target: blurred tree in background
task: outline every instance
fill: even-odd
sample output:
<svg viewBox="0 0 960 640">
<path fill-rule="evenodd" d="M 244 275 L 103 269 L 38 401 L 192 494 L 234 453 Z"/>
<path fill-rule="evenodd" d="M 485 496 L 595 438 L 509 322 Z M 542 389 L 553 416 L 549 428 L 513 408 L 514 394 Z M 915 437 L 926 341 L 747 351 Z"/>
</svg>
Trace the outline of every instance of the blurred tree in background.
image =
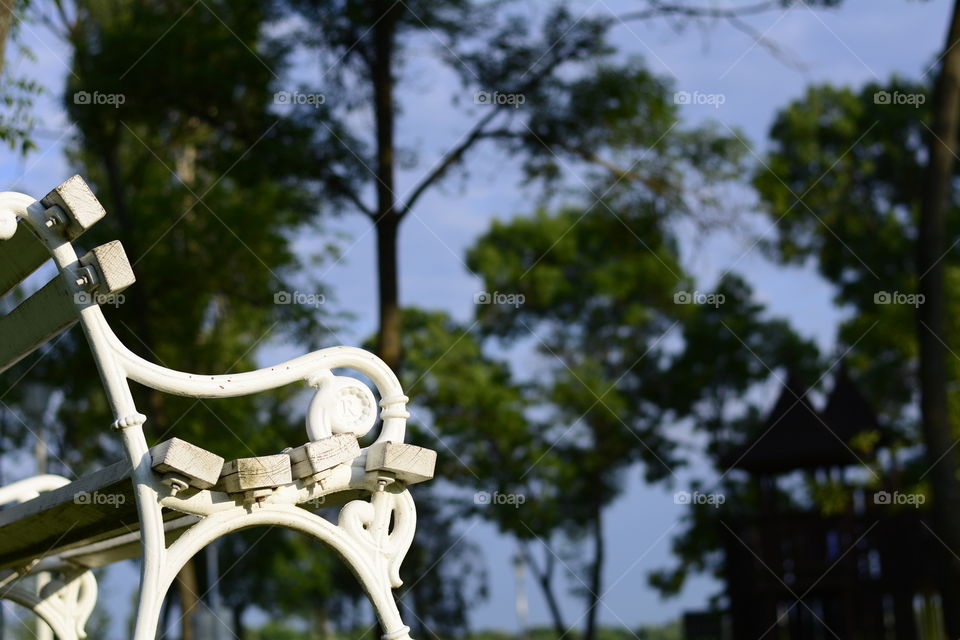
<svg viewBox="0 0 960 640">
<path fill-rule="evenodd" d="M 753 387 L 772 376 L 765 363 L 817 362 L 816 348 L 798 338 L 782 320 L 768 319 L 743 280 L 728 275 L 710 295 L 716 304 L 691 304 L 684 289 L 694 284 L 679 264 L 673 227 L 676 211 L 632 189 L 612 199 L 496 223 L 469 254 L 468 264 L 483 276 L 490 303 L 478 306 L 478 320 L 471 328 L 456 324 L 442 314 L 411 310 L 404 316 L 404 349 L 409 365 L 404 382 L 415 401 L 429 409 L 428 432 L 445 458 L 441 476 L 474 490 L 474 499 L 464 498 L 453 508 L 488 519 L 517 539 L 552 614 L 556 635 L 568 634 L 581 620 L 569 621 L 558 599 L 558 570 L 584 599 L 583 638 L 597 638 L 597 615 L 603 591 L 604 537 L 603 512 L 630 483 L 628 474 L 640 464 L 646 482 L 669 480 L 684 460 L 676 451 L 683 433 L 675 426 L 689 420 L 716 443 L 736 426 L 729 410 Z M 487 355 L 490 340 L 523 352 L 532 380 L 515 380 L 507 363 Z M 524 499 L 522 505 L 495 502 L 495 495 Z"/>
<path fill-rule="evenodd" d="M 78 130 L 67 154 L 98 194 L 110 215 L 83 240 L 89 246 L 113 239 L 122 240 L 139 280 L 124 296 L 124 302 L 105 312 L 121 339 L 141 356 L 175 369 L 203 372 L 230 372 L 255 368 L 258 348 L 285 335 L 313 345 L 324 338 L 324 310 L 274 303 L 274 293 L 304 282 L 304 260 L 290 250 L 289 234 L 308 223 L 314 206 L 312 194 L 296 182 L 305 161 L 292 141 L 301 135 L 296 125 L 272 115 L 272 68 L 282 66 L 284 51 L 262 36 L 268 16 L 262 3 L 136 3 L 95 1 L 75 3 L 61 14 L 60 31 L 72 50 L 72 72 L 68 78 L 63 104 Z M 142 389 L 134 392 L 149 415 L 147 436 L 157 442 L 176 435 L 230 458 L 277 452 L 278 444 L 303 441 L 302 425 L 284 402 L 290 392 L 210 403 Z M 29 378 L 60 394 L 53 416 L 57 429 L 48 429 L 54 470 L 74 478 L 101 461 L 119 459 L 119 445 L 106 428 L 111 420 L 87 345 L 79 333 L 71 333 L 20 366 L 12 381 L 29 371 Z M 177 581 L 184 639 L 190 635 L 190 612 L 203 592 L 201 575 L 190 563 Z M 31 386 L 21 383 L 5 400 L 13 405 Z M 39 422 L 36 415 L 24 417 L 23 433 Z"/>
<path fill-rule="evenodd" d="M 894 431 L 895 441 L 888 443 L 903 459 L 901 483 L 925 492 L 931 466 L 924 456 L 925 437 L 918 408 L 920 383 L 916 374 L 919 353 L 917 309 L 925 303 L 905 304 L 901 301 L 918 293 L 918 221 L 925 190 L 932 97 L 928 85 L 896 77 L 885 83 L 870 83 L 858 89 L 816 85 L 779 112 L 770 130 L 771 148 L 754 172 L 753 183 L 774 232 L 759 240 L 769 256 L 784 264 L 813 264 L 835 288 L 835 304 L 847 312 L 838 329 L 840 353 L 885 426 Z M 689 508 L 685 532 L 673 541 L 678 566 L 652 575 L 652 583 L 665 594 L 676 594 L 690 574 L 706 570 L 720 576 L 722 520 L 757 511 L 759 503 L 754 486 L 724 474 L 722 488 L 728 504 L 725 510 Z M 947 280 L 945 348 L 951 353 L 959 349 L 955 309 L 960 305 L 956 285 L 960 283 L 956 253 L 948 249 L 940 255 Z M 810 498 L 826 514 L 838 507 L 828 487 L 807 478 L 802 492 L 782 492 L 781 499 L 789 503 Z M 950 188 L 945 237 L 958 235 L 958 192 Z M 952 385 L 949 392 L 951 441 L 955 441 L 960 397 Z M 808 359 L 795 369 L 807 380 L 819 380 L 824 367 Z M 957 359 L 947 358 L 947 380 L 955 380 L 960 373 Z M 742 432 L 761 422 L 758 408 L 742 422 Z M 879 475 L 855 479 L 852 486 L 874 487 Z M 722 450 L 714 450 L 712 459 L 719 469 Z M 944 607 L 949 625 L 950 607 Z M 841 508 L 850 508 L 846 497 Z"/>
<path fill-rule="evenodd" d="M 376 348 L 380 356 L 410 380 L 428 370 L 442 352 L 428 345 L 426 354 L 406 354 L 399 295 L 397 241 L 400 225 L 425 195 L 454 173 L 469 170 L 469 153 L 486 140 L 501 146 L 504 152 L 524 160 L 525 178 L 556 188 L 575 165 L 593 186 L 605 191 L 621 183 L 639 188 L 665 212 L 717 207 L 714 184 L 737 176 L 737 144 L 710 127 L 674 131 L 678 121 L 667 83 L 649 72 L 640 60 L 615 61 L 607 38 L 615 23 L 607 18 L 576 17 L 564 5 L 549 9 L 538 26 L 506 3 L 447 2 L 380 5 L 303 0 L 289 3 L 294 15 L 306 24 L 295 37 L 324 68 L 326 100 L 320 109 L 309 105 L 293 111 L 300 122 L 313 124 L 313 146 L 322 157 L 315 180 L 336 201 L 369 217 L 376 231 L 380 314 Z M 417 180 L 405 190 L 398 185 L 397 171 L 421 166 L 415 149 L 402 148 L 396 138 L 396 122 L 402 106 L 396 84 L 412 64 L 411 42 L 427 33 L 440 42 L 438 56 L 462 79 L 462 90 L 450 95 L 454 106 L 473 100 L 477 119 L 464 135 Z M 404 571 L 418 578 L 420 593 L 440 592 L 442 576 L 461 575 L 442 566 L 454 559 L 440 547 L 427 554 L 419 537 Z M 465 607 L 446 608 L 414 591 L 411 601 L 419 634 L 464 627 Z M 442 531 L 442 523 L 428 520 L 431 514 L 421 513 L 424 530 Z M 421 330 L 436 332 L 444 320 L 433 317 Z M 588 635 L 595 627 L 595 605 L 588 616 Z M 450 427 L 438 424 L 440 441 L 445 441 Z M 685 189 L 686 181 L 698 181 L 698 189 Z M 565 629 L 554 601 L 557 626 Z M 535 245 L 543 251 L 553 239 Z M 298 90 L 308 94 L 313 88 L 301 85 Z M 516 475 L 519 465 L 503 470 Z M 577 189 L 592 186 L 580 179 Z M 407 366 L 404 357 L 421 365 Z M 434 570 L 438 553 L 442 563 Z"/>
<path fill-rule="evenodd" d="M 35 123 L 32 112 L 33 100 L 40 92 L 40 86 L 36 81 L 10 71 L 7 62 L 11 51 L 22 58 L 33 59 L 33 52 L 23 43 L 22 32 L 23 15 L 31 9 L 31 0 L 11 0 L 0 5 L 0 106 L 0 140 L 8 145 L 10 149 L 23 154 L 35 147 L 32 138 Z"/>
<path fill-rule="evenodd" d="M 952 549 L 954 542 L 952 507 L 957 489 L 956 454 L 951 452 L 956 441 L 960 396 L 950 382 L 960 375 L 957 310 L 960 273 L 956 254 L 945 240 L 957 236 L 959 195 L 952 178 L 944 192 L 944 226 L 935 244 L 944 246 L 919 266 L 918 257 L 929 252 L 930 232 L 922 232 L 923 209 L 931 187 L 927 180 L 934 146 L 945 144 L 932 130 L 937 95 L 924 84 L 894 78 L 889 83 L 871 83 L 858 90 L 825 86 L 810 88 L 804 98 L 787 106 L 778 116 L 770 132 L 774 144 L 765 168 L 757 171 L 754 182 L 769 216 L 778 220 L 776 237 L 768 245 L 771 255 L 785 263 L 814 258 L 822 275 L 837 286 L 836 304 L 853 312 L 839 327 L 842 343 L 859 345 L 849 361 L 869 390 L 870 398 L 887 422 L 899 430 L 908 443 L 924 445 L 926 456 L 914 459 L 914 475 L 931 482 L 936 530 Z M 956 602 L 954 585 L 958 571 L 952 551 L 944 549 L 942 585 L 945 601 Z M 924 367 L 923 345 L 931 340 L 944 350 L 941 375 L 934 381 Z M 929 305 L 939 306 L 930 284 L 921 283 L 934 269 L 943 270 L 943 319 L 931 320 Z M 939 385 L 944 385 L 945 416 L 932 417 L 922 398 L 935 395 Z M 955 605 L 943 607 L 950 634 L 960 627 L 960 616 Z M 917 304 L 897 303 L 896 296 L 916 296 Z M 955 177 L 958 169 L 954 164 L 948 171 Z"/>
</svg>

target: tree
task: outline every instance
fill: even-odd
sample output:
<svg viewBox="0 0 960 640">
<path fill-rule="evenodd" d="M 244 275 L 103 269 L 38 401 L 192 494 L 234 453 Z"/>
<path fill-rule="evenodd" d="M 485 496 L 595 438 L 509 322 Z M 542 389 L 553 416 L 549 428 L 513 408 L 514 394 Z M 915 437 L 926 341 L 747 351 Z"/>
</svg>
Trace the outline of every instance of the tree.
<svg viewBox="0 0 960 640">
<path fill-rule="evenodd" d="M 377 236 L 379 319 L 377 352 L 392 367 L 403 372 L 397 243 L 399 228 L 425 194 L 466 164 L 468 153 L 487 140 L 524 159 L 527 178 L 557 184 L 565 164 L 588 165 L 617 180 L 636 180 L 657 191 L 665 202 L 673 197 L 669 186 L 677 180 L 683 163 L 696 167 L 705 157 L 715 161 L 724 145 L 720 136 L 708 131 L 690 132 L 685 148 L 671 147 L 679 155 L 689 151 L 691 158 L 672 157 L 659 164 L 643 160 L 675 123 L 674 107 L 667 102 L 665 85 L 635 60 L 615 64 L 605 38 L 612 24 L 609 19 L 576 17 L 562 6 L 551 10 L 538 30 L 528 20 L 499 6 L 463 1 L 379 4 L 298 0 L 288 4 L 308 25 L 299 39 L 330 68 L 328 97 L 322 108 L 294 110 L 299 122 L 313 124 L 313 150 L 325 158 L 314 181 L 339 205 L 345 205 L 369 217 Z M 396 82 L 411 57 L 411 44 L 420 36 L 442 39 L 441 58 L 461 76 L 463 88 L 451 97 L 473 93 L 477 120 L 401 199 L 395 178 L 400 158 L 414 155 L 396 144 L 395 133 L 400 105 L 396 96 Z M 418 607 L 424 626 L 439 628 L 440 621 L 430 619 L 438 607 Z M 438 570 L 419 584 L 422 590 L 439 592 L 433 576 L 445 572 Z M 368 135 L 356 124 L 357 112 L 373 121 Z M 372 204 L 363 197 L 371 191 L 376 195 Z"/>
<path fill-rule="evenodd" d="M 0 141 L 24 154 L 34 147 L 32 136 L 34 121 L 31 111 L 33 99 L 41 90 L 38 83 L 30 79 L 12 74 L 8 68 L 9 49 L 14 48 L 21 55 L 28 58 L 32 56 L 32 52 L 20 42 L 21 23 L 32 2 L 28 0 L 11 0 L 0 5 L 0 104 L 3 108 L 0 112 Z"/>
<path fill-rule="evenodd" d="M 293 0 L 289 7 L 309 23 L 300 40 L 323 61 L 334 61 L 326 79 L 339 103 L 327 99 L 324 110 L 315 110 L 313 142 L 317 149 L 343 149 L 336 163 L 330 163 L 316 178 L 332 195 L 369 218 L 376 229 L 377 241 L 380 328 L 378 334 L 378 353 L 392 368 L 398 368 L 401 360 L 397 241 L 400 225 L 425 193 L 450 174 L 480 141 L 491 138 L 511 140 L 530 136 L 526 126 L 506 130 L 500 123 L 512 120 L 530 121 L 514 107 L 517 100 L 533 101 L 536 93 L 551 83 L 555 92 L 563 89 L 557 74 L 566 64 L 594 60 L 606 51 L 601 21 L 591 19 L 577 20 L 564 9 L 554 10 L 544 24 L 542 36 L 531 35 L 528 24 L 470 0 L 376 4 L 361 2 L 334 3 L 321 0 Z M 400 199 L 396 177 L 400 157 L 412 155 L 409 149 L 398 149 L 395 134 L 399 109 L 395 83 L 410 59 L 410 44 L 419 36 L 435 37 L 442 40 L 441 57 L 462 75 L 468 92 L 489 92 L 490 102 L 479 106 L 480 115 L 469 131 Z M 372 135 L 364 136 L 360 128 L 351 126 L 351 115 L 361 107 L 369 106 Z M 367 203 L 362 196 L 367 185 L 376 193 L 375 204 Z M 493 92 L 514 98 L 510 105 L 497 103 Z M 478 44 L 466 50 L 457 43 L 479 40 Z M 362 91 L 362 100 L 347 95 L 351 96 Z"/>
<path fill-rule="evenodd" d="M 841 342 L 860 345 L 848 360 L 863 380 L 887 423 L 899 426 L 906 437 L 925 442 L 935 507 L 934 528 L 952 549 L 952 519 L 939 509 L 948 508 L 956 491 L 955 455 L 945 453 L 956 437 L 951 423 L 958 409 L 956 392 L 936 391 L 942 383 L 960 375 L 960 363 L 937 352 L 957 348 L 955 323 L 944 324 L 960 306 L 955 288 L 942 285 L 957 280 L 957 260 L 943 246 L 941 233 L 956 235 L 956 217 L 934 211 L 935 222 L 930 223 L 931 172 L 946 171 L 955 176 L 957 168 L 944 163 L 938 144 L 925 123 L 938 116 L 928 87 L 895 78 L 887 84 L 870 84 L 857 91 L 818 86 L 780 112 L 771 130 L 772 150 L 754 179 L 768 216 L 777 221 L 777 235 L 767 247 L 777 259 L 792 263 L 815 257 L 820 273 L 837 285 L 837 302 L 855 312 L 840 328 Z M 954 189 L 947 189 L 944 211 L 957 212 L 958 198 Z M 945 578 L 944 598 L 951 599 L 956 578 Z M 946 606 L 948 628 L 954 629 L 956 607 Z M 940 563 L 946 573 L 954 570 L 953 558 Z M 919 423 L 913 417 L 918 400 L 922 412 Z"/>
<path fill-rule="evenodd" d="M 270 18 L 260 3 L 127 3 L 107 1 L 78 2 L 60 14 L 59 32 L 72 49 L 72 68 L 63 102 L 79 133 L 68 154 L 100 197 L 110 215 L 82 241 L 92 244 L 120 238 L 140 280 L 106 314 L 123 341 L 146 358 L 177 369 L 220 373 L 254 368 L 259 346 L 285 338 L 314 345 L 325 335 L 323 309 L 274 303 L 276 293 L 306 287 L 319 294 L 323 288 L 301 276 L 303 261 L 290 250 L 290 233 L 308 223 L 315 205 L 314 194 L 296 183 L 299 168 L 307 163 L 294 143 L 302 131 L 273 113 L 273 77 L 268 67 L 283 65 L 285 50 L 263 37 L 263 26 Z M 305 438 L 297 412 L 289 405 L 290 391 L 211 404 L 137 389 L 137 400 L 149 416 L 147 435 L 157 441 L 176 435 L 230 458 L 276 452 L 276 442 L 296 444 Z M 82 335 L 71 333 L 18 370 L 64 394 L 56 410 L 57 438 L 52 449 L 60 471 L 71 476 L 99 460 L 116 460 L 120 455 L 118 444 L 103 426 L 110 423 L 103 393 Z M 190 614 L 201 591 L 192 562 L 181 573 L 178 585 L 184 639 L 191 637 Z"/>
<path fill-rule="evenodd" d="M 960 465 L 953 450 L 957 440 L 951 424 L 948 396 L 949 379 L 947 361 L 947 300 L 943 254 L 946 243 L 947 215 L 952 199 L 952 179 L 956 169 L 955 157 L 960 145 L 960 51 L 956 50 L 960 40 L 960 2 L 955 2 L 933 92 L 933 118 L 927 138 L 928 159 L 924 174 L 924 189 L 919 208 L 917 266 L 920 294 L 924 296 L 924 303 L 917 310 L 917 336 L 919 351 L 920 404 L 927 460 L 931 468 L 934 521 L 943 538 L 946 548 L 941 553 L 943 571 L 941 589 L 947 634 L 953 636 L 960 634 L 960 561 L 955 553 L 960 547 L 960 519 L 955 517 L 960 507 Z"/>
<path fill-rule="evenodd" d="M 376 229 L 380 317 L 377 352 L 395 369 L 400 363 L 400 308 L 396 245 L 399 227 L 425 194 L 467 164 L 468 153 L 487 140 L 524 159 L 528 178 L 557 179 L 566 164 L 594 166 L 615 177 L 648 180 L 652 187 L 661 176 L 636 153 L 658 141 L 670 110 L 660 102 L 644 101 L 644 92 L 662 93 L 662 82 L 648 73 L 637 59 L 624 64 L 613 63 L 607 37 L 616 22 L 608 17 L 575 16 L 563 5 L 550 11 L 537 32 L 522 13 L 509 10 L 509 3 L 488 5 L 464 0 L 379 4 L 359 2 L 335 3 L 322 0 L 293 0 L 289 7 L 309 23 L 300 39 L 330 69 L 325 77 L 332 94 L 322 109 L 303 110 L 300 117 L 313 123 L 316 153 L 335 153 L 316 178 L 339 203 L 366 215 Z M 404 190 L 395 183 L 399 159 L 415 157 L 414 150 L 398 148 L 395 133 L 401 106 L 396 95 L 396 82 L 412 59 L 411 43 L 423 38 L 441 40 L 440 58 L 461 77 L 463 88 L 450 97 L 456 106 L 461 95 L 472 95 L 477 106 L 475 122 L 444 156 L 434 161 L 421 179 Z M 628 149 L 634 154 L 628 164 L 617 164 L 604 154 Z M 360 110 L 372 119 L 369 137 L 353 124 Z M 373 190 L 376 203 L 366 202 L 364 192 Z"/>
<path fill-rule="evenodd" d="M 576 591 L 584 598 L 583 637 L 596 638 L 596 617 L 603 589 L 604 511 L 622 492 L 626 478 L 639 466 L 648 482 L 668 480 L 681 462 L 669 426 L 690 418 L 717 425 L 718 399 L 734 400 L 770 374 L 758 358 L 789 347 L 808 353 L 783 322 L 765 320 L 743 281 L 731 277 L 720 283 L 711 298 L 717 306 L 686 304 L 682 289 L 692 283 L 679 265 L 667 211 L 632 193 L 591 208 L 570 207 L 495 224 L 470 252 L 467 263 L 482 276 L 491 301 L 478 307 L 479 329 L 472 330 L 440 314 L 409 310 L 404 318 L 404 350 L 413 371 L 420 367 L 428 373 L 405 380 L 414 401 L 429 410 L 427 429 L 443 453 L 443 475 L 474 492 L 453 505 L 461 511 L 488 519 L 517 539 L 552 614 L 555 634 L 567 634 L 580 620 L 570 622 L 558 602 L 556 569 L 572 572 Z M 507 364 L 489 356 L 484 345 L 491 338 L 536 353 L 537 369 L 533 380 L 515 380 Z"/>
<path fill-rule="evenodd" d="M 307 24 L 297 39 L 322 62 L 328 98 L 321 108 L 300 109 L 300 121 L 313 123 L 312 144 L 322 169 L 315 178 L 336 207 L 345 206 L 366 216 L 374 226 L 377 242 L 379 321 L 377 352 L 393 369 L 401 368 L 403 345 L 397 247 L 398 230 L 422 197 L 458 170 L 466 170 L 469 153 L 486 140 L 523 159 L 527 177 L 556 185 L 569 165 L 596 170 L 618 181 L 638 183 L 678 210 L 699 209 L 714 196 L 707 183 L 700 192 L 685 192 L 686 199 L 673 189 L 683 172 L 734 150 L 727 140 L 707 130 L 692 131 L 684 144 L 673 145 L 666 154 L 650 153 L 675 123 L 673 109 L 665 104 L 663 82 L 646 71 L 640 62 L 614 63 L 605 38 L 622 21 L 607 16 L 575 17 L 563 6 L 550 10 L 537 33 L 528 17 L 509 8 L 509 3 L 477 3 L 466 0 L 380 4 L 318 0 L 291 0 L 286 6 Z M 413 150 L 399 148 L 395 136 L 401 106 L 396 86 L 415 54 L 410 45 L 419 39 L 440 41 L 440 57 L 461 76 L 464 91 L 481 105 L 475 123 L 400 198 L 396 175 L 401 158 L 415 158 Z M 625 20 L 667 15 L 726 19 L 747 32 L 752 31 L 738 19 L 759 9 L 750 5 L 722 14 L 692 6 L 680 13 L 677 6 L 651 0 L 644 15 L 626 15 Z M 763 10 L 791 4 L 786 0 L 763 3 Z M 404 166 L 417 166 L 411 159 Z"/>
</svg>

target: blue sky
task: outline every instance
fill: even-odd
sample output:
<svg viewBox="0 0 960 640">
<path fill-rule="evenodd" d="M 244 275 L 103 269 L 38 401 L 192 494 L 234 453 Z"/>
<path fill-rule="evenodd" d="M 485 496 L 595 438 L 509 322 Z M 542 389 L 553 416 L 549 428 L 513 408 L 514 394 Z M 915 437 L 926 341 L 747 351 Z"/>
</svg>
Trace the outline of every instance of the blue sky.
<svg viewBox="0 0 960 640">
<path fill-rule="evenodd" d="M 805 7 L 753 17 L 748 23 L 806 67 L 802 72 L 788 67 L 744 34 L 723 24 L 677 28 L 665 20 L 616 26 L 613 37 L 624 54 L 641 56 L 654 71 L 672 79 L 677 90 L 724 95 L 722 106 L 686 105 L 681 112 L 689 123 L 712 119 L 743 132 L 745 142 L 760 155 L 775 111 L 816 83 L 860 85 L 896 74 L 915 79 L 927 72 L 943 42 L 950 5 L 947 1 L 846 0 L 841 10 L 813 11 Z M 471 158 L 471 174 L 427 195 L 402 228 L 400 242 L 402 303 L 445 310 L 464 321 L 473 316 L 473 294 L 481 285 L 462 263 L 464 252 L 494 219 L 530 212 L 535 198 L 518 187 L 519 166 L 494 148 L 480 148 Z M 719 585 L 706 578 L 693 579 L 680 597 L 664 602 L 646 585 L 646 573 L 671 563 L 668 544 L 683 509 L 673 503 L 673 492 L 693 477 L 709 479 L 709 471 L 696 463 L 678 476 L 675 487 L 644 487 L 638 470 L 624 480 L 630 485 L 606 516 L 608 556 L 605 575 L 608 591 L 599 615 L 604 624 L 633 626 L 672 619 L 685 609 L 702 607 Z M 829 350 L 841 311 L 832 306 L 832 289 L 809 268 L 782 268 L 767 261 L 753 245 L 759 236 L 772 233 L 768 221 L 750 213 L 750 193 L 736 194 L 747 203 L 741 225 L 746 231 L 685 235 L 682 246 L 687 264 L 706 289 L 728 267 L 745 276 L 774 314 L 789 317 L 797 329 Z M 413 62 L 399 84 L 404 107 L 398 128 L 401 143 L 420 149 L 420 164 L 399 176 L 401 194 L 465 133 L 476 111 L 469 94 L 451 106 L 450 95 L 462 91 L 455 75 L 438 63 L 437 42 L 426 39 L 412 49 Z M 25 28 L 24 43 L 34 51 L 36 61 L 14 58 L 13 71 L 35 77 L 48 91 L 37 103 L 40 120 L 39 149 L 22 159 L 5 150 L 0 156 L 2 188 L 39 195 L 77 171 L 68 165 L 61 151 L 71 129 L 58 103 L 70 54 L 51 34 L 36 26 Z M 353 313 L 356 320 L 338 334 L 342 343 L 357 344 L 375 328 L 376 310 L 374 237 L 366 220 L 349 214 L 330 223 L 330 231 L 348 234 L 342 261 L 319 270 L 332 289 L 331 306 Z M 474 607 L 471 618 L 475 627 L 515 628 L 512 544 L 483 523 L 467 522 L 466 537 L 484 548 L 490 574 L 490 599 Z M 626 1 L 584 1 L 572 2 L 574 13 L 619 15 L 638 3 Z M 291 84 L 323 87 L 322 70 L 307 63 L 293 70 Z M 104 590 L 130 587 L 131 567 L 116 567 L 107 578 Z M 532 624 L 548 622 L 542 598 L 528 583 Z M 293 347 L 278 347 L 261 354 L 265 363 L 294 354 Z M 575 620 L 582 612 L 578 601 L 564 597 L 567 619 Z M 319 240 L 306 235 L 297 245 L 305 252 Z M 533 13 L 544 11 L 549 3 L 527 3 Z M 528 377 L 534 368 L 517 372 Z"/>
</svg>

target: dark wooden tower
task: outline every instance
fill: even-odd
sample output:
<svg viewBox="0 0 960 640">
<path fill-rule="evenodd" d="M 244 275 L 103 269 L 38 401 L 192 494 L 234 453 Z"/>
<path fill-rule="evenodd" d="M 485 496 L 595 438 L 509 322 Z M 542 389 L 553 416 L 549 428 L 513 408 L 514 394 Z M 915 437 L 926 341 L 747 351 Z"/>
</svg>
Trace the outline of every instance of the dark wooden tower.
<svg viewBox="0 0 960 640">
<path fill-rule="evenodd" d="M 724 570 L 729 607 L 729 626 L 733 640 L 815 640 L 837 638 L 844 640 L 919 640 L 920 612 L 930 612 L 933 595 L 932 534 L 921 524 L 922 510 L 886 504 L 872 491 L 851 488 L 852 504 L 825 512 L 820 506 L 784 499 L 783 479 L 847 486 L 850 473 L 879 474 L 881 487 L 896 491 L 895 472 L 872 463 L 872 453 L 856 445 L 857 439 L 870 434 L 875 448 L 884 446 L 889 436 L 847 370 L 841 366 L 823 410 L 817 410 L 799 379 L 791 375 L 773 408 L 752 438 L 723 457 L 724 468 L 746 472 L 759 497 L 759 507 L 744 511 L 731 504 L 723 518 Z"/>
</svg>

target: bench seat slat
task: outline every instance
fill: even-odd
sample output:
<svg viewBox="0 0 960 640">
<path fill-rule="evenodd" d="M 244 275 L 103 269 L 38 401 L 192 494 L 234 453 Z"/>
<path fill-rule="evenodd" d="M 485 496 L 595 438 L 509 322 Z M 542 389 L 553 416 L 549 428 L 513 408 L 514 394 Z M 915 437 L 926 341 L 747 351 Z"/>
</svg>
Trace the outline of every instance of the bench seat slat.
<svg viewBox="0 0 960 640">
<path fill-rule="evenodd" d="M 41 493 L 38 497 L 0 510 L 0 569 L 20 566 L 41 555 L 59 555 L 89 567 L 94 567 L 139 555 L 139 527 L 130 463 L 118 462 L 56 489 Z M 151 467 L 160 475 L 173 471 L 210 486 L 218 477 L 224 459 L 176 437 L 151 447 Z M 163 510 L 168 543 L 172 541 L 198 518 L 171 510 Z"/>
<path fill-rule="evenodd" d="M 122 528 L 129 530 L 139 528 L 136 506 L 130 474 L 130 463 L 123 461 L 106 467 L 58 489 L 42 493 L 37 498 L 0 510 L 0 567 L 8 567 L 27 558 L 45 555 L 53 550 L 103 534 L 107 530 Z"/>
<path fill-rule="evenodd" d="M 62 550 L 57 554 L 62 558 L 88 568 L 97 568 L 123 560 L 132 559 L 141 556 L 140 539 L 140 530 L 136 529 L 125 533 L 112 532 L 95 540 L 76 544 Z M 200 520 L 200 516 L 184 515 L 176 512 L 164 511 L 165 542 L 168 546 L 177 539 L 192 525 Z"/>
</svg>

